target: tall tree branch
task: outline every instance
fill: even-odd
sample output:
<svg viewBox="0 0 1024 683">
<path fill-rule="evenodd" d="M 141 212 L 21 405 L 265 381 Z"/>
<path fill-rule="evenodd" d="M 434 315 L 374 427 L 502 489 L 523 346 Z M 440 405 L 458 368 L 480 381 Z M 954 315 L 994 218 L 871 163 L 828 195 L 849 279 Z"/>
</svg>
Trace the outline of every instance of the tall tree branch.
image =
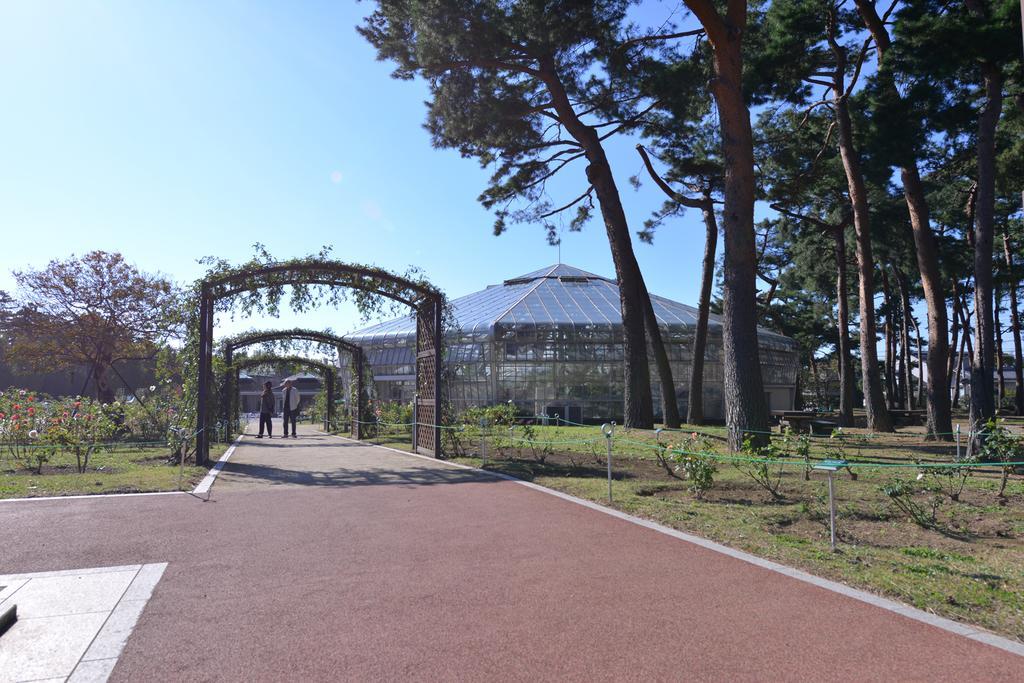
<svg viewBox="0 0 1024 683">
<path fill-rule="evenodd" d="M 636 148 L 642 159 L 649 175 L 662 191 L 674 201 L 686 207 L 701 209 L 710 208 L 711 204 L 710 199 L 694 199 L 675 191 L 657 172 L 654 168 L 646 149 L 642 145 L 638 144 Z"/>
</svg>

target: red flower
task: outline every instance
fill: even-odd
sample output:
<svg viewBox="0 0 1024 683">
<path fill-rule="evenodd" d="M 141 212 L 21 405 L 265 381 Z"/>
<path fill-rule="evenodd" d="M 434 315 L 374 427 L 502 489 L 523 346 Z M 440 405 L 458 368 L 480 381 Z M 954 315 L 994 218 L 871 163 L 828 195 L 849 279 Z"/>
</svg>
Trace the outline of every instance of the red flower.
<svg viewBox="0 0 1024 683">
<path fill-rule="evenodd" d="M 27 411 L 29 415 L 30 416 L 34 415 L 35 412 L 33 407 L 31 406 L 30 405 L 27 409 Z"/>
<path fill-rule="evenodd" d="M 20 410 L 21 408 L 20 404 L 14 404 L 12 407 L 13 410 Z"/>
<path fill-rule="evenodd" d="M 74 407 L 77 408 L 81 406 L 81 401 L 75 401 L 73 404 Z"/>
<path fill-rule="evenodd" d="M 28 402 L 34 402 L 35 398 L 34 395 L 31 395 L 27 397 Z"/>
</svg>

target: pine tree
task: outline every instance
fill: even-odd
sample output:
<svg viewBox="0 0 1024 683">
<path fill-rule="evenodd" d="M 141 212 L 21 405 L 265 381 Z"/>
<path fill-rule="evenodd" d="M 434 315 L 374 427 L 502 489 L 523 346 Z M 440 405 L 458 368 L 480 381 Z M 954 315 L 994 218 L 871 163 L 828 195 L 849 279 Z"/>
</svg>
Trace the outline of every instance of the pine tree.
<svg viewBox="0 0 1024 683">
<path fill-rule="evenodd" d="M 495 234 L 505 231 L 507 222 L 543 222 L 554 239 L 558 229 L 551 219 L 565 210 L 576 210 L 569 227 L 578 231 L 591 216 L 595 196 L 603 219 L 617 274 L 624 333 L 625 385 L 625 425 L 646 428 L 654 425 L 646 341 L 649 335 L 656 349 L 661 343 L 646 287 L 634 254 L 628 225 L 603 141 L 637 125 L 644 112 L 633 93 L 622 92 L 599 74 L 601 50 L 617 41 L 629 2 L 622 0 L 562 2 L 555 11 L 545 2 L 457 2 L 453 0 L 381 0 L 359 31 L 378 51 L 379 59 L 396 61 L 395 78 L 424 77 L 431 91 L 426 125 L 436 147 L 452 148 L 494 170 L 489 186 L 479 195 L 482 204 L 496 212 Z M 557 173 L 579 159 L 585 161 L 585 189 L 569 202 L 555 206 L 547 196 L 547 182 Z M 674 396 L 670 378 L 662 382 Z"/>
</svg>

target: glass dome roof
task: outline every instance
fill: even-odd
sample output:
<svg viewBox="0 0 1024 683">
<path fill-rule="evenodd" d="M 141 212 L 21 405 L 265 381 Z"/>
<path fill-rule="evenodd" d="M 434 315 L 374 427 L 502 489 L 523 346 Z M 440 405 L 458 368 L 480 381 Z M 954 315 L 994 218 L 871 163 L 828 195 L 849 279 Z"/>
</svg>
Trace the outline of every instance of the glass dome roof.
<svg viewBox="0 0 1024 683">
<path fill-rule="evenodd" d="M 482 290 L 451 301 L 456 330 L 464 335 L 493 334 L 495 326 L 567 326 L 616 327 L 622 324 L 618 287 L 616 281 L 564 264 L 557 264 L 489 286 Z M 349 341 L 365 344 L 409 338 L 415 335 L 415 316 L 410 314 L 362 329 L 345 336 Z M 696 325 L 698 310 L 694 307 L 651 294 L 654 311 L 660 325 L 669 329 L 691 328 Z M 759 328 L 759 334 L 787 344 L 793 342 L 784 336 Z M 710 314 L 709 327 L 713 334 L 722 327 L 720 316 Z"/>
</svg>

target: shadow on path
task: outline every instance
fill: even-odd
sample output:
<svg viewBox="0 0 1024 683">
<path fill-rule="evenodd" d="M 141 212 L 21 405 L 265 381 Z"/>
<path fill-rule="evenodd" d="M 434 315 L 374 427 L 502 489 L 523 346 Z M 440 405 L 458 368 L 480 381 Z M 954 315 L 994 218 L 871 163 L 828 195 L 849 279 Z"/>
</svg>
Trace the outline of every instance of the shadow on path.
<svg viewBox="0 0 1024 683">
<path fill-rule="evenodd" d="M 298 438 L 256 438 L 249 434 L 238 446 L 218 477 L 216 485 L 218 490 L 252 489 L 287 486 L 299 487 L 429 486 L 447 484 L 495 482 L 497 478 L 481 472 L 459 469 L 369 445 L 336 438 L 300 426 Z"/>
<path fill-rule="evenodd" d="M 329 470 L 305 470 L 242 462 L 238 463 L 228 462 L 221 476 L 228 482 L 234 477 L 244 478 L 251 483 L 261 482 L 267 485 L 283 485 L 348 487 L 394 485 L 421 486 L 425 485 L 494 482 L 497 478 L 478 472 L 458 469 L 426 466 L 410 466 L 382 469 L 339 467 Z"/>
</svg>

